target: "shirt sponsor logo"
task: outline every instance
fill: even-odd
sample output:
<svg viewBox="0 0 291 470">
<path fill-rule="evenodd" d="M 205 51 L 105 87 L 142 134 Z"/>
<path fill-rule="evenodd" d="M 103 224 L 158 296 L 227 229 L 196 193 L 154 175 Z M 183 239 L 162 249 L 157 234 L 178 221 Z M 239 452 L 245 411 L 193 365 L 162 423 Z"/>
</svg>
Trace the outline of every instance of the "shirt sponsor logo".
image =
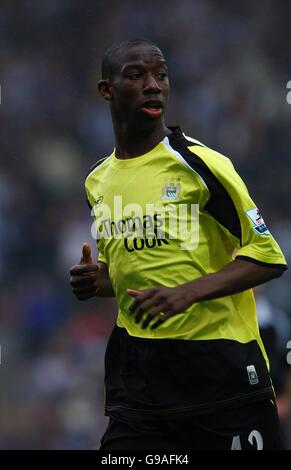
<svg viewBox="0 0 291 470">
<path fill-rule="evenodd" d="M 254 208 L 249 210 L 245 212 L 255 225 L 251 228 L 254 230 L 260 235 L 266 234 L 270 235 L 270 233 L 262 217 L 258 208 Z"/>
<path fill-rule="evenodd" d="M 97 196 L 91 212 L 95 220 L 91 229 L 92 236 L 97 240 L 106 239 L 124 239 L 124 244 L 127 251 L 141 250 L 146 247 L 151 248 L 170 244 L 168 239 L 177 241 L 182 250 L 193 250 L 197 248 L 199 243 L 199 204 L 176 204 L 172 201 L 165 204 L 161 202 L 158 204 L 148 203 L 143 206 L 136 203 L 129 203 L 124 205 L 122 195 L 114 195 L 113 202 L 110 206 L 104 202 L 103 196 Z M 172 197 L 177 196 L 177 191 Z"/>
</svg>

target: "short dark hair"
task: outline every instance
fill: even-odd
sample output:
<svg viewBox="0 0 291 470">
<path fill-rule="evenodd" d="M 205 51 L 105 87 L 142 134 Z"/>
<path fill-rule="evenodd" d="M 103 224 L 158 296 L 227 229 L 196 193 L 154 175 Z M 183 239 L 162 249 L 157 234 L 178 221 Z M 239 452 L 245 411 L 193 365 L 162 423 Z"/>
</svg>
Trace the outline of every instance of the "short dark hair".
<svg viewBox="0 0 291 470">
<path fill-rule="evenodd" d="M 149 45 L 159 49 L 159 47 L 152 41 L 145 38 L 136 38 L 115 42 L 105 51 L 102 62 L 102 79 L 111 79 L 118 68 L 119 64 L 118 57 L 120 53 L 124 50 L 135 46 L 144 45 Z"/>
</svg>

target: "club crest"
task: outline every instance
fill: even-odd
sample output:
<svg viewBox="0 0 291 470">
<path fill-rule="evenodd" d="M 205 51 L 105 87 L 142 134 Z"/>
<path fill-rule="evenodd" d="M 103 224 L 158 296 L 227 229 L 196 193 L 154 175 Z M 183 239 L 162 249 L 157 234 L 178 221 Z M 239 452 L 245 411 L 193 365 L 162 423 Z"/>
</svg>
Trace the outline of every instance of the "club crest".
<svg viewBox="0 0 291 470">
<path fill-rule="evenodd" d="M 162 187 L 162 191 L 161 198 L 163 200 L 180 200 L 181 188 L 181 182 L 180 178 L 181 177 L 173 178 L 166 177 L 164 183 Z"/>
</svg>

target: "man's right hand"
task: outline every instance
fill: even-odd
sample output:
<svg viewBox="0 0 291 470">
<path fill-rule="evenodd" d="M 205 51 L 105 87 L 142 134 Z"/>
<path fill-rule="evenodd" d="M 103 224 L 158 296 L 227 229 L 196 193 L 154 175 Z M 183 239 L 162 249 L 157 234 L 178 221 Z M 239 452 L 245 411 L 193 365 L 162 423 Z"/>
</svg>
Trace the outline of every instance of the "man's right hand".
<svg viewBox="0 0 291 470">
<path fill-rule="evenodd" d="M 79 300 L 85 300 L 90 298 L 96 296 L 99 290 L 98 281 L 98 276 L 99 266 L 93 263 L 91 255 L 91 249 L 89 243 L 83 243 L 82 256 L 79 264 L 73 266 L 70 270 L 70 282 L 73 292 Z"/>
</svg>

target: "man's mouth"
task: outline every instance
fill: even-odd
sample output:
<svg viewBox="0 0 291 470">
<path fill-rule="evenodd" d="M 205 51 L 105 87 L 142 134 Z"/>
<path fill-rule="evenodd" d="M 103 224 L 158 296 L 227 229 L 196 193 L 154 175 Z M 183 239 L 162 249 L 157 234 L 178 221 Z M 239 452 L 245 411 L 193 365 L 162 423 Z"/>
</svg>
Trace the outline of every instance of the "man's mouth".
<svg viewBox="0 0 291 470">
<path fill-rule="evenodd" d="M 163 108 L 162 103 L 158 101 L 148 101 L 143 104 L 142 108 L 141 108 L 143 112 L 152 117 L 158 117 L 162 114 Z"/>
</svg>

